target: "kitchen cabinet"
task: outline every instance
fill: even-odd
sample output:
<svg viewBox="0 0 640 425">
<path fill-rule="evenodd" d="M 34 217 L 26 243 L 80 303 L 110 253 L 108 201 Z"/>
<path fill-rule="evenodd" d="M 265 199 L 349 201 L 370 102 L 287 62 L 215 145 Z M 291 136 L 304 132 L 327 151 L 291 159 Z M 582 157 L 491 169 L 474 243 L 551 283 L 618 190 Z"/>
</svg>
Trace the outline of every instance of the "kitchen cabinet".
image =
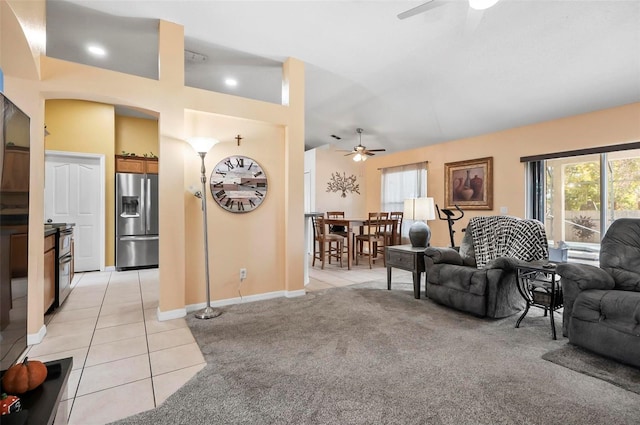
<svg viewBox="0 0 640 425">
<path fill-rule="evenodd" d="M 46 313 L 53 304 L 55 300 L 55 290 L 56 268 L 56 254 L 55 250 L 56 238 L 56 234 L 52 234 L 45 237 L 44 250 L 44 310 Z"/>
<path fill-rule="evenodd" d="M 25 233 L 16 233 L 11 235 L 10 240 L 11 276 L 13 278 L 17 278 L 26 277 L 28 272 L 28 239 L 27 226 L 24 226 Z"/>
<path fill-rule="evenodd" d="M 29 184 L 30 156 L 28 147 L 14 146 L 6 146 L 4 153 L 4 167 L 2 171 L 2 179 L 1 190 L 4 192 L 29 192 Z"/>
<path fill-rule="evenodd" d="M 124 156 L 116 155 L 115 160 L 115 167 L 116 173 L 158 174 L 158 158 L 151 158 L 131 156 Z"/>
<path fill-rule="evenodd" d="M 158 174 L 158 159 L 156 158 L 147 158 L 145 162 L 145 167 L 146 165 L 145 172 L 148 174 Z"/>
</svg>

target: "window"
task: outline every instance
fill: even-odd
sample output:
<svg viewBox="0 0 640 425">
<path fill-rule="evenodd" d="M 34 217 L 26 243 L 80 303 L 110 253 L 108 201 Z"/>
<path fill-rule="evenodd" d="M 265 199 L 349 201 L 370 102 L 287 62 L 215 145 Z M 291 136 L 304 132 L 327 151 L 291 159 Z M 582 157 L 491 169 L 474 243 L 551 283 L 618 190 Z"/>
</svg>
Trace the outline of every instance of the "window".
<svg viewBox="0 0 640 425">
<path fill-rule="evenodd" d="M 426 189 L 427 181 L 426 162 L 382 169 L 381 200 L 381 210 L 387 212 L 400 211 L 404 211 L 404 200 L 410 198 L 424 197 L 427 196 Z M 402 234 L 403 237 L 408 237 L 408 230 L 413 221 L 411 220 L 403 220 L 408 225 L 403 225 Z"/>
<path fill-rule="evenodd" d="M 579 155 L 572 155 L 529 161 L 529 182 L 530 216 L 544 222 L 550 247 L 565 246 L 569 248 L 569 261 L 581 262 L 595 265 L 599 264 L 600 240 L 612 222 L 616 219 L 624 217 L 640 217 L 640 149 L 626 149 L 592 153 L 584 152 Z"/>
</svg>

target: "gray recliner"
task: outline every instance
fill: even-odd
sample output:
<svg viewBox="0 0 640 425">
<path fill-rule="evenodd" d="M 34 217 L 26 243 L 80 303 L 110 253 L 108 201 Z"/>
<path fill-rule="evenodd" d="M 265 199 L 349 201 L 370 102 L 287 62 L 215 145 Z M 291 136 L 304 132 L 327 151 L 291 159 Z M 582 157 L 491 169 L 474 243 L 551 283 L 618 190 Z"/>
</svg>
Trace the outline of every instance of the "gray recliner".
<svg viewBox="0 0 640 425">
<path fill-rule="evenodd" d="M 564 296 L 563 334 L 568 337 L 570 342 L 594 352 L 640 368 L 640 219 L 625 218 L 614 221 L 602 239 L 600 255 L 600 267 L 571 263 L 557 265 L 557 273 L 561 276 Z"/>
<path fill-rule="evenodd" d="M 427 297 L 434 301 L 447 306 L 482 317 L 499 318 L 509 316 L 521 311 L 525 306 L 525 301 L 517 289 L 515 266 L 521 261 L 533 261 L 548 257 L 547 242 L 543 224 L 536 220 L 525 220 L 508 216 L 473 217 L 467 227 L 459 251 L 449 248 L 428 247 L 425 251 L 425 266 L 427 278 L 426 289 Z"/>
</svg>

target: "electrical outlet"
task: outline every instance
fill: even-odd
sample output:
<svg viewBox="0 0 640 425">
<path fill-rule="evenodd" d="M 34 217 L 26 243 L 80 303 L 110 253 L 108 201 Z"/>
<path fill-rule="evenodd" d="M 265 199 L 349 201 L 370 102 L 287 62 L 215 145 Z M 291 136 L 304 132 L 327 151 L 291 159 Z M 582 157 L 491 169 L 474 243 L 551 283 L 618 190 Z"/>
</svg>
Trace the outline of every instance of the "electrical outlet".
<svg viewBox="0 0 640 425">
<path fill-rule="evenodd" d="M 241 268 L 240 271 L 240 279 L 242 280 L 246 279 L 247 275 L 247 269 L 245 268 Z"/>
</svg>

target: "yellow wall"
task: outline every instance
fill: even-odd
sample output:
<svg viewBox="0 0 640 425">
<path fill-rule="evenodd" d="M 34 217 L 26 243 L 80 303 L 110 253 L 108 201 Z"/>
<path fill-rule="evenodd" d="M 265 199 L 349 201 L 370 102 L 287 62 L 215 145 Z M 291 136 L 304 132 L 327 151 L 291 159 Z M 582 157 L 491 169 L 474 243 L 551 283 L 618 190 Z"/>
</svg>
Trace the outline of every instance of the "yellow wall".
<svg viewBox="0 0 640 425">
<path fill-rule="evenodd" d="M 115 232 L 114 203 L 114 181 L 115 163 L 114 159 L 115 141 L 114 106 L 100 103 L 72 100 L 46 100 L 45 105 L 45 120 L 49 134 L 45 140 L 45 149 L 50 150 L 99 154 L 105 155 L 105 266 L 114 266 L 114 236 Z"/>
<path fill-rule="evenodd" d="M 231 143 L 217 145 L 206 155 L 209 166 L 233 151 L 261 158 L 270 177 L 269 197 L 258 210 L 241 216 L 217 210 L 212 198 L 208 197 L 210 240 L 214 246 L 209 258 L 216 270 L 212 275 L 234 276 L 240 258 L 250 274 L 243 284 L 243 295 L 279 291 L 295 294 L 303 292 L 303 185 L 304 131 L 304 64 L 294 59 L 288 59 L 283 66 L 283 106 L 184 87 L 184 32 L 181 26 L 164 21 L 159 24 L 159 80 L 152 80 L 41 56 L 39 64 L 41 78 L 37 80 L 34 60 L 15 61 L 19 58 L 33 58 L 30 44 L 24 42 L 24 33 L 6 0 L 0 0 L 2 16 L 0 67 L 5 71 L 5 90 L 21 100 L 20 106 L 32 117 L 32 178 L 41 188 L 32 189 L 30 209 L 32 219 L 38 224 L 39 238 L 34 233 L 29 238 L 38 241 L 29 247 L 29 334 L 40 332 L 43 325 L 42 298 L 43 267 L 42 262 L 43 173 L 44 165 L 43 135 L 33 130 L 44 126 L 44 99 L 76 99 L 112 105 L 116 104 L 153 112 L 158 115 L 160 208 L 160 289 L 159 312 L 162 316 L 183 314 L 187 303 L 204 303 L 202 278 L 191 271 L 204 270 L 204 259 L 198 243 L 202 230 L 195 221 L 201 207 L 185 189 L 193 182 L 192 172 L 199 173 L 199 167 L 193 163 L 193 151 L 184 141 L 188 136 L 209 135 Z M 216 279 L 211 282 L 212 300 L 233 296 L 235 277 Z M 185 123 L 185 110 L 196 111 L 205 116 L 203 123 Z M 218 117 L 226 117 L 232 124 L 223 134 L 213 124 Z M 29 1 L 31 11 L 44 12 L 45 1 Z M 8 57 L 3 53 L 7 44 L 21 46 Z M 233 137 L 240 133 L 245 139 L 238 151 Z M 263 231 L 268 232 L 272 241 L 265 250 Z"/>
<path fill-rule="evenodd" d="M 115 151 L 116 155 L 121 155 L 123 151 L 127 153 L 134 153 L 138 156 L 146 156 L 151 157 L 158 155 L 159 149 L 158 121 L 154 119 L 148 119 L 118 115 L 115 116 Z"/>
<path fill-rule="evenodd" d="M 500 214 L 500 207 L 507 207 L 509 215 L 525 217 L 525 168 L 519 157 L 640 141 L 640 103 L 627 105 L 600 111 L 507 130 L 503 131 L 373 158 L 366 162 L 366 209 L 372 211 L 380 208 L 380 168 L 428 160 L 428 194 L 441 207 L 444 203 L 444 163 L 487 157 L 493 157 L 494 178 L 493 211 L 465 211 L 465 218 L 455 223 L 456 243 L 460 243 L 462 236 L 461 230 L 465 228 L 470 217 L 481 215 Z M 428 223 L 432 230 L 432 244 L 438 246 L 449 246 L 447 221 L 434 220 Z"/>
</svg>

